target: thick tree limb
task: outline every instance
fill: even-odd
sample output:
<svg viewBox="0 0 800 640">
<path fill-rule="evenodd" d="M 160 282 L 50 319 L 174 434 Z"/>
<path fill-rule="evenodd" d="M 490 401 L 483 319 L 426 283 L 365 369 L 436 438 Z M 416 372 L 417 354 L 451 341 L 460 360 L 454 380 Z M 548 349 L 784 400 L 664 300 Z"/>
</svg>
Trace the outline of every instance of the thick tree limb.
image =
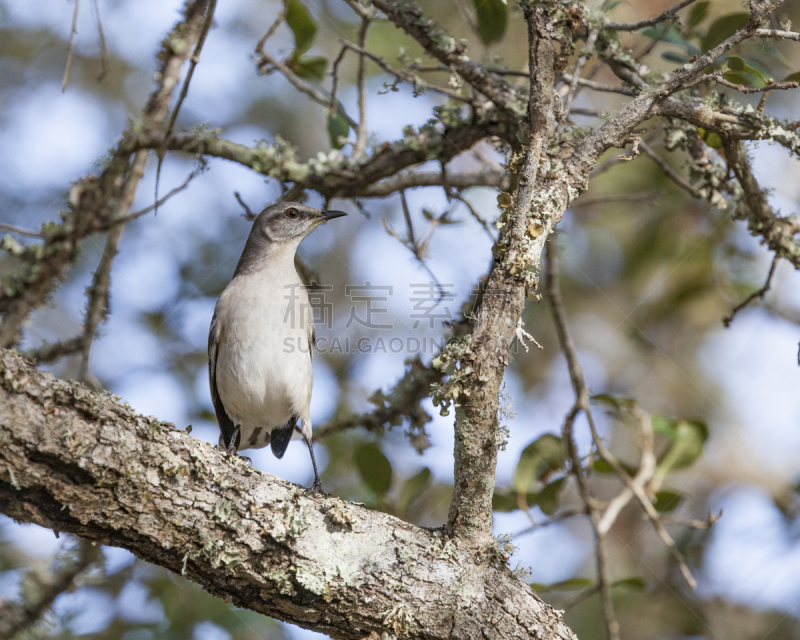
<svg viewBox="0 0 800 640">
<path fill-rule="evenodd" d="M 449 639 L 500 638 L 574 639 L 555 611 L 540 601 L 491 548 L 480 554 L 439 532 L 419 528 L 396 518 L 303 489 L 253 469 L 240 458 L 233 458 L 154 418 L 141 417 L 109 395 L 91 392 L 80 384 L 59 380 L 34 368 L 11 351 L 0 352 L 0 509 L 14 519 L 74 534 L 93 541 L 126 548 L 144 560 L 187 576 L 215 595 L 240 606 L 340 638 L 357 639 L 387 631 L 401 638 Z"/>
<path fill-rule="evenodd" d="M 488 118 L 443 129 L 431 126 L 426 126 L 393 144 L 385 144 L 368 159 L 358 164 L 351 165 L 348 159 L 341 156 L 342 166 L 321 166 L 313 160 L 308 163 L 300 163 L 293 153 L 284 151 L 274 146 L 247 147 L 207 133 L 194 133 L 176 134 L 170 137 L 166 147 L 171 150 L 227 159 L 251 168 L 255 171 L 286 182 L 293 182 L 297 188 L 315 190 L 327 198 L 372 197 L 373 184 L 411 166 L 432 160 L 446 163 L 455 156 L 471 147 L 484 138 L 492 136 L 505 136 L 508 130 L 503 120 Z M 145 148 L 158 148 L 162 141 L 159 135 L 139 134 L 125 143 L 124 150 L 129 153 Z M 381 185 L 374 185 L 376 197 L 384 195 Z"/>
<path fill-rule="evenodd" d="M 528 24 L 531 78 L 530 113 L 530 139 L 526 146 L 524 163 L 520 171 L 513 215 L 509 213 L 498 243 L 506 252 L 505 260 L 495 260 L 469 346 L 461 356 L 460 377 L 451 376 L 449 394 L 456 404 L 454 493 L 450 508 L 448 526 L 453 533 L 479 547 L 487 545 L 491 539 L 492 507 L 497 451 L 502 441 L 498 423 L 498 397 L 512 340 L 516 335 L 525 299 L 524 263 L 537 264 L 541 249 L 531 251 L 524 246 L 531 210 L 549 227 L 559 220 L 567 203 L 556 199 L 544 206 L 534 206 L 534 196 L 542 151 L 555 127 L 553 111 L 554 56 L 555 50 L 549 34 L 552 27 L 543 9 L 524 5 Z"/>
</svg>

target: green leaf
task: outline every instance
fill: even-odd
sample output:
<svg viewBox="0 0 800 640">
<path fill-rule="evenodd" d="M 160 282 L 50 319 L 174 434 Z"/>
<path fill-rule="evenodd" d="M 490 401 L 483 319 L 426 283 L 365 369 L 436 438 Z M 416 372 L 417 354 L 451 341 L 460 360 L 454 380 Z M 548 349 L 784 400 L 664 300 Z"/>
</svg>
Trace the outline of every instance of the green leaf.
<svg viewBox="0 0 800 640">
<path fill-rule="evenodd" d="M 506 0 L 474 0 L 477 17 L 479 35 L 484 45 L 488 46 L 501 40 L 505 32 L 508 20 L 507 4 Z"/>
<path fill-rule="evenodd" d="M 644 591 L 646 585 L 643 579 L 639 577 L 630 577 L 612 582 L 612 588 L 622 588 L 634 591 Z"/>
<path fill-rule="evenodd" d="M 559 509 L 559 501 L 560 495 L 567 483 L 567 478 L 562 478 L 548 484 L 539 492 L 535 495 L 534 500 L 527 502 L 531 506 L 535 503 L 546 515 L 551 516 Z M 527 495 L 530 499 L 530 494 Z"/>
<path fill-rule="evenodd" d="M 709 147 L 716 149 L 721 149 L 723 145 L 721 139 L 719 135 L 715 133 L 707 131 L 699 127 L 696 127 L 698 132 Z"/>
<path fill-rule="evenodd" d="M 530 583 L 530 586 L 538 593 L 542 593 L 562 591 L 571 591 L 580 590 L 589 586 L 594 582 L 588 578 L 574 578 L 550 584 Z"/>
<path fill-rule="evenodd" d="M 685 493 L 671 489 L 663 489 L 657 492 L 654 506 L 659 513 L 667 513 L 675 510 L 687 495 Z"/>
<path fill-rule="evenodd" d="M 529 585 L 538 593 L 558 592 L 582 590 L 594 584 L 593 580 L 586 578 L 574 578 L 550 584 L 532 583 Z M 640 577 L 630 577 L 612 582 L 612 588 L 623 588 L 634 591 L 644 591 L 646 584 Z"/>
<path fill-rule="evenodd" d="M 288 65 L 296 75 L 302 78 L 315 81 L 320 82 L 324 79 L 328 63 L 327 58 L 320 56 L 294 56 L 288 60 Z"/>
<path fill-rule="evenodd" d="M 316 24 L 308 10 L 300 0 L 289 0 L 286 17 L 286 22 L 294 35 L 295 41 L 296 57 L 304 53 L 309 50 L 313 43 L 317 28 Z"/>
<path fill-rule="evenodd" d="M 339 150 L 343 145 L 339 138 L 346 138 L 349 131 L 349 124 L 344 115 L 344 107 L 340 101 L 337 101 L 337 111 L 335 117 L 328 116 L 327 128 L 332 147 Z"/>
<path fill-rule="evenodd" d="M 548 516 L 552 515 L 558 510 L 560 495 L 567 483 L 568 478 L 561 478 L 546 485 L 539 492 L 529 492 L 524 495 L 525 504 L 529 507 L 537 506 Z M 519 498 L 521 494 L 514 490 L 495 491 L 493 496 L 492 507 L 494 511 L 505 513 L 514 511 L 520 508 Z"/>
<path fill-rule="evenodd" d="M 800 82 L 800 72 L 794 72 L 788 76 L 783 79 L 784 82 Z"/>
<path fill-rule="evenodd" d="M 753 74 L 745 73 L 741 73 L 726 71 L 723 75 L 724 78 L 730 82 L 745 87 L 762 87 L 766 84 L 760 77 Z"/>
<path fill-rule="evenodd" d="M 397 509 L 401 512 L 405 512 L 413 501 L 426 489 L 430 486 L 432 475 L 429 467 L 424 467 L 421 471 L 406 480 L 403 485 L 396 503 Z"/>
<path fill-rule="evenodd" d="M 662 478 L 671 472 L 688 466 L 695 462 L 701 455 L 708 433 L 706 425 L 702 422 L 681 420 L 676 422 L 671 432 L 663 434 L 671 439 L 673 443 L 660 459 L 657 466 L 657 474 Z"/>
<path fill-rule="evenodd" d="M 742 12 L 740 13 L 734 13 L 723 16 L 714 21 L 710 26 L 706 34 L 702 39 L 702 47 L 704 51 L 709 51 L 718 45 L 748 24 L 750 17 L 749 13 Z"/>
<path fill-rule="evenodd" d="M 590 397 L 593 402 L 604 405 L 609 408 L 617 410 L 623 409 L 635 404 L 635 400 L 631 398 L 613 396 L 609 394 L 597 394 Z"/>
<path fill-rule="evenodd" d="M 521 453 L 514 475 L 514 488 L 521 493 L 527 492 L 534 480 L 541 480 L 543 476 L 552 471 L 562 468 L 564 461 L 564 451 L 561 438 L 552 434 L 545 434 L 527 446 Z"/>
<path fill-rule="evenodd" d="M 734 73 L 727 72 L 723 74 L 727 80 L 748 86 L 754 86 L 753 83 L 757 83 L 756 86 L 765 86 L 767 83 L 767 77 L 758 69 L 747 63 L 743 57 L 730 55 L 726 60 L 727 68 Z M 728 77 L 730 75 L 743 77 L 744 81 L 738 80 L 734 80 Z M 759 78 L 762 82 L 758 84 Z M 752 79 L 747 77 L 752 75 Z"/>
<path fill-rule="evenodd" d="M 710 1 L 702 1 L 694 4 L 688 15 L 688 20 L 686 25 L 687 29 L 694 27 L 701 23 L 707 16 L 710 4 Z"/>
<path fill-rule="evenodd" d="M 518 508 L 516 497 L 517 493 L 514 491 L 495 491 L 492 501 L 492 507 L 493 511 L 504 513 L 512 512 Z"/>
<path fill-rule="evenodd" d="M 691 56 L 699 53 L 696 47 L 686 39 L 674 25 L 665 23 L 661 23 L 654 27 L 647 27 L 640 32 L 645 36 L 655 40 L 683 47 Z"/>
<path fill-rule="evenodd" d="M 365 485 L 381 498 L 390 489 L 392 478 L 392 469 L 391 464 L 379 447 L 374 444 L 368 443 L 359 446 L 354 453 L 354 460 L 357 468 Z"/>
<path fill-rule="evenodd" d="M 593 464 L 594 471 L 601 473 L 614 473 L 614 470 L 609 463 L 604 460 L 603 458 L 597 457 Z M 631 476 L 635 475 L 637 472 L 636 468 L 618 461 L 624 470 Z"/>
</svg>

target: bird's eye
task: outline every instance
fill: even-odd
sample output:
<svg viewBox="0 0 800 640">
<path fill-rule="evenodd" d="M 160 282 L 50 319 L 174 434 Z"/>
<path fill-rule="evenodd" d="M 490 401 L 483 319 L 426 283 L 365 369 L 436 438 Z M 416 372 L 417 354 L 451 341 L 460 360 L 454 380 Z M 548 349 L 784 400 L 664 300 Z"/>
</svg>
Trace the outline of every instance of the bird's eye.
<svg viewBox="0 0 800 640">
<path fill-rule="evenodd" d="M 298 217 L 298 210 L 295 208 L 288 208 L 286 212 L 286 216 L 293 219 Z"/>
</svg>

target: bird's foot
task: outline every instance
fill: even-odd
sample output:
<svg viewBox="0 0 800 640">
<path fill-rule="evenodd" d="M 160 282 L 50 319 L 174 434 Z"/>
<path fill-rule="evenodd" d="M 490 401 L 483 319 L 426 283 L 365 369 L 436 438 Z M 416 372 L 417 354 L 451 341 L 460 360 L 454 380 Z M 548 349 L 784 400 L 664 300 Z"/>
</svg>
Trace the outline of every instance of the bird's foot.
<svg viewBox="0 0 800 640">
<path fill-rule="evenodd" d="M 319 477 L 316 477 L 314 482 L 311 487 L 307 489 L 307 492 L 314 494 L 320 494 L 325 496 L 329 496 L 331 495 L 323 491 L 321 481 Z"/>
</svg>

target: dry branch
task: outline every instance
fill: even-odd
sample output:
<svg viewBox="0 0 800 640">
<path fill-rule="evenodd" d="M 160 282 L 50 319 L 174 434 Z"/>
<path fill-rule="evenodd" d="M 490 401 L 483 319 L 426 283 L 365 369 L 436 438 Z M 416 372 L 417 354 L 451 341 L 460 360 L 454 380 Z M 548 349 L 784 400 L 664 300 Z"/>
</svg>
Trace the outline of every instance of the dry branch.
<svg viewBox="0 0 800 640">
<path fill-rule="evenodd" d="M 139 557 L 192 579 L 210 592 L 234 604 L 340 638 L 361 640 L 372 632 L 392 631 L 397 636 L 471 640 L 480 637 L 554 640 L 575 638 L 555 611 L 540 601 L 490 547 L 481 553 L 441 533 L 413 526 L 396 518 L 320 494 L 308 494 L 302 488 L 252 469 L 248 464 L 151 417 L 140 416 L 113 398 L 39 371 L 12 352 L 4 351 L 0 358 L 0 511 L 17 520 L 68 532 L 96 542 L 127 548 Z"/>
</svg>

